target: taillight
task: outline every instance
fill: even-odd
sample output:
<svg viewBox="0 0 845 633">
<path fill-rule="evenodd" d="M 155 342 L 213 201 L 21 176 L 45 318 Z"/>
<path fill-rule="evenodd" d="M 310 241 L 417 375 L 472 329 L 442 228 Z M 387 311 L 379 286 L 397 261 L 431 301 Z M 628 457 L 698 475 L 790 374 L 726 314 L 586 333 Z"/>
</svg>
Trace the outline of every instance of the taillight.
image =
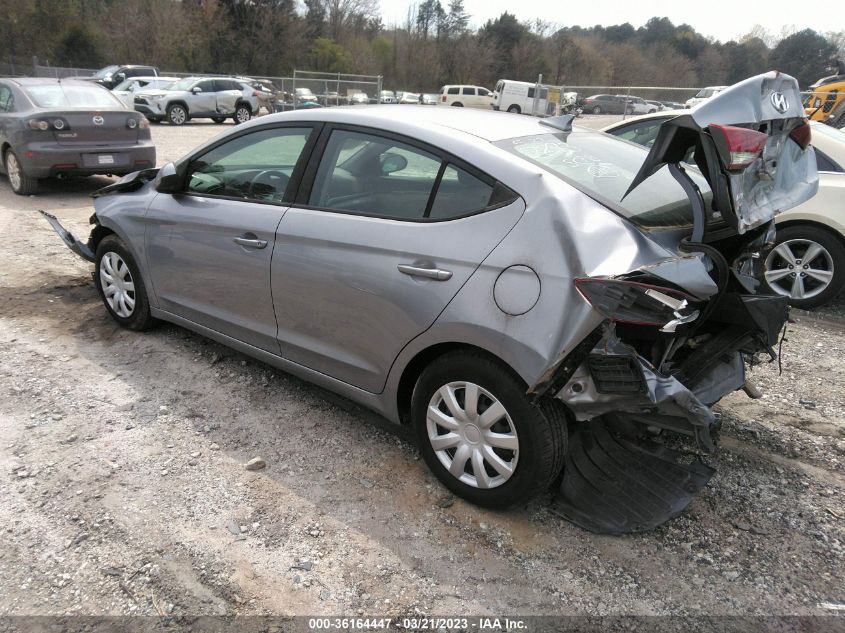
<svg viewBox="0 0 845 633">
<path fill-rule="evenodd" d="M 30 129 L 37 130 L 45 131 L 50 128 L 50 124 L 48 121 L 39 119 L 33 119 L 28 121 L 28 125 Z"/>
<path fill-rule="evenodd" d="M 728 170 L 742 170 L 757 159 L 765 147 L 768 140 L 767 134 L 753 130 L 734 126 L 711 124 L 709 130 L 726 165 Z"/>
<path fill-rule="evenodd" d="M 790 137 L 803 149 L 810 145 L 811 141 L 811 127 L 808 121 L 805 119 L 790 133 Z"/>
<path fill-rule="evenodd" d="M 575 285 L 584 298 L 602 315 L 616 322 L 650 326 L 659 326 L 663 332 L 674 332 L 678 325 L 693 321 L 698 317 L 699 311 L 690 307 L 690 302 L 698 301 L 693 297 L 674 289 L 631 281 L 601 277 L 575 279 Z"/>
<path fill-rule="evenodd" d="M 52 128 L 58 131 L 66 130 L 69 129 L 69 124 L 63 118 L 53 118 L 51 119 L 32 119 L 28 121 L 28 126 L 30 129 L 44 131 L 48 130 Z"/>
<path fill-rule="evenodd" d="M 256 97 L 260 97 L 260 93 L 257 91 L 253 91 L 253 92 L 252 96 L 258 98 Z"/>
<path fill-rule="evenodd" d="M 441 98 L 441 102 L 446 102 L 447 100 L 447 99 L 446 95 L 442 95 Z"/>
</svg>

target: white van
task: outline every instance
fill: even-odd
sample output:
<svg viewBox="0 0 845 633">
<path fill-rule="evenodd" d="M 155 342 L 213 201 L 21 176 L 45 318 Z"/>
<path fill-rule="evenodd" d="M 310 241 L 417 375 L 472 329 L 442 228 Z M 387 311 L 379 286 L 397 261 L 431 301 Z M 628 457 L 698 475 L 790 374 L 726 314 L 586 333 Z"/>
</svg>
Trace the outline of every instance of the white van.
<svg viewBox="0 0 845 633">
<path fill-rule="evenodd" d="M 447 85 L 442 87 L 438 105 L 445 105 L 461 107 L 470 107 L 486 109 L 490 109 L 493 103 L 492 98 L 492 93 L 487 89 L 479 86 L 465 85 Z"/>
<path fill-rule="evenodd" d="M 544 85 L 540 86 L 536 107 L 536 112 L 533 111 L 536 84 L 527 82 L 500 79 L 497 83 L 493 93 L 493 109 L 514 113 L 539 114 L 546 114 L 548 102 L 548 87 Z"/>
</svg>

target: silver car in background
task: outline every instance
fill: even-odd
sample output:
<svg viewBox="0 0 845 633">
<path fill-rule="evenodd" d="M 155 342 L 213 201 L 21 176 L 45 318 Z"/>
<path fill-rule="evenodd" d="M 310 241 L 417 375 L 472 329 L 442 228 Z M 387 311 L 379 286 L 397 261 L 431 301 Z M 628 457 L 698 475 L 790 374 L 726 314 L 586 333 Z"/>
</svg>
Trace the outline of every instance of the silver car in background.
<svg viewBox="0 0 845 633">
<path fill-rule="evenodd" d="M 219 124 L 231 117 L 235 123 L 243 123 L 250 120 L 257 109 L 257 103 L 251 103 L 251 91 L 236 79 L 225 78 L 188 77 L 169 85 L 166 89 L 146 90 L 136 93 L 134 101 L 134 109 L 142 113 L 151 121 L 165 121 L 172 125 L 181 126 L 193 118 L 209 118 Z"/>
<path fill-rule="evenodd" d="M 218 137 L 172 165 L 126 177 L 97 193 L 93 230 L 86 244 L 66 232 L 52 215 L 47 217 L 68 245 L 95 265 L 94 281 L 110 315 L 124 327 L 141 331 L 160 319 L 184 326 L 372 408 L 396 423 L 412 425 L 426 463 L 449 490 L 483 507 L 508 508 L 558 484 L 554 509 L 576 523 L 598 532 L 632 532 L 652 527 L 681 512 L 714 473 L 708 465 L 651 441 L 659 431 L 690 443 L 691 451 L 713 452 L 720 421 L 710 405 L 745 385 L 745 365 L 754 354 L 773 353 L 787 316 L 786 297 L 762 294 L 746 265 L 772 241 L 774 213 L 814 195 L 818 176 L 796 81 L 772 72 L 738 84 L 692 113 L 666 124 L 651 152 L 588 129 L 572 128 L 572 115 L 551 119 L 423 106 L 319 109 L 267 116 Z M 692 147 L 701 154 L 702 174 L 686 173 L 676 161 Z"/>
<path fill-rule="evenodd" d="M 36 193 L 39 179 L 60 176 L 84 176 L 98 174 L 120 175 L 155 166 L 156 155 L 147 120 L 136 113 L 128 110 L 110 91 L 92 82 L 70 79 L 36 78 L 0 78 L 0 155 L 3 169 L 15 194 L 26 195 Z"/>
<path fill-rule="evenodd" d="M 149 77 L 133 77 L 125 80 L 112 89 L 112 93 L 120 99 L 128 109 L 134 109 L 134 101 L 135 93 L 145 90 L 165 89 L 180 79 L 175 77 L 151 76 Z"/>
</svg>

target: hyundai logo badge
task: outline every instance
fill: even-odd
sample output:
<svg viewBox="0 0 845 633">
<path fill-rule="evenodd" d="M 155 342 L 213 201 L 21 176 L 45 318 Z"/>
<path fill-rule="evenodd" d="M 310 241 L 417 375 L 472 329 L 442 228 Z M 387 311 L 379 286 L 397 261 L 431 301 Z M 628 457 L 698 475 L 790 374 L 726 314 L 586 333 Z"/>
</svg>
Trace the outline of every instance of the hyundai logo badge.
<svg viewBox="0 0 845 633">
<path fill-rule="evenodd" d="M 103 125 L 104 121 L 104 118 L 100 115 L 95 115 L 92 120 L 95 125 Z"/>
<path fill-rule="evenodd" d="M 782 114 L 786 113 L 789 107 L 787 100 L 784 94 L 780 92 L 772 92 L 770 99 L 772 104 L 775 109 Z"/>
</svg>

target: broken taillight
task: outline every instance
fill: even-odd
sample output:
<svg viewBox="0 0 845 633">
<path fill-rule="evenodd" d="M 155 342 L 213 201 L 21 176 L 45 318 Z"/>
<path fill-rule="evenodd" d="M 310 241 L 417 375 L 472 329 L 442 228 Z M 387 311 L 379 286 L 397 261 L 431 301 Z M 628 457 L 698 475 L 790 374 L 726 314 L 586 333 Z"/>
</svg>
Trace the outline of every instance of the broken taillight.
<svg viewBox="0 0 845 633">
<path fill-rule="evenodd" d="M 805 118 L 797 127 L 792 130 L 790 137 L 800 146 L 802 150 L 811 144 L 811 127 L 808 121 Z"/>
<path fill-rule="evenodd" d="M 674 332 L 677 326 L 695 320 L 700 312 L 690 307 L 690 302 L 696 302 L 695 298 L 675 289 L 637 282 L 603 277 L 591 277 L 575 279 L 576 288 L 593 307 L 604 316 L 616 322 L 660 327 L 663 332 Z"/>
<path fill-rule="evenodd" d="M 759 157 L 765 147 L 768 140 L 767 134 L 750 129 L 726 125 L 710 124 L 709 129 L 724 162 L 729 170 L 742 170 Z"/>
</svg>

